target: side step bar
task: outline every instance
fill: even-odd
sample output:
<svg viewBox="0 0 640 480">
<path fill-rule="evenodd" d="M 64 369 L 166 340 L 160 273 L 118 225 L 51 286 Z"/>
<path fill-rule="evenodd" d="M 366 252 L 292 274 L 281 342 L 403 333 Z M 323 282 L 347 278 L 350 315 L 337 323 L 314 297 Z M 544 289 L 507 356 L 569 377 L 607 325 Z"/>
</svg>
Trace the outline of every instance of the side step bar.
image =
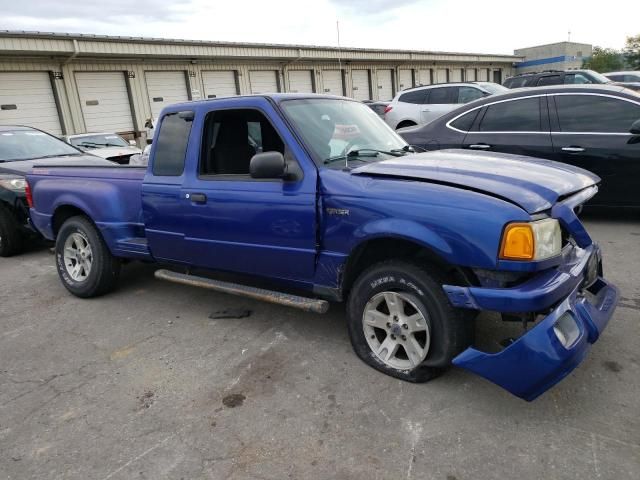
<svg viewBox="0 0 640 480">
<path fill-rule="evenodd" d="M 199 287 L 239 296 L 247 297 L 259 300 L 291 307 L 314 313 L 326 313 L 329 308 L 329 302 L 325 300 L 314 299 L 248 286 L 179 273 L 163 269 L 155 271 L 156 278 L 186 285 Z"/>
</svg>

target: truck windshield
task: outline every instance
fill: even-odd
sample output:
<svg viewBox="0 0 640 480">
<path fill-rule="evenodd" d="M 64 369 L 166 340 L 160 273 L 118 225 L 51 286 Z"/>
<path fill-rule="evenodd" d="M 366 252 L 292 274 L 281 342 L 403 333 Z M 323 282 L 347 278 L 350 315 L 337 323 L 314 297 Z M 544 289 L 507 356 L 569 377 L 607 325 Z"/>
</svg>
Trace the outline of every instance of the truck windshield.
<svg viewBox="0 0 640 480">
<path fill-rule="evenodd" d="M 378 115 L 365 104 L 355 101 L 339 99 L 317 98 L 319 99 L 304 99 L 286 100 L 281 103 L 283 110 L 310 150 L 317 165 L 340 168 L 348 162 L 369 162 L 392 158 L 396 152 L 405 152 L 406 142 L 381 120 Z M 329 161 L 340 157 L 344 158 L 345 162 Z"/>
<path fill-rule="evenodd" d="M 38 130 L 0 130 L 0 162 L 7 162 L 61 156 L 70 156 L 81 155 L 80 151 L 59 139 Z"/>
</svg>

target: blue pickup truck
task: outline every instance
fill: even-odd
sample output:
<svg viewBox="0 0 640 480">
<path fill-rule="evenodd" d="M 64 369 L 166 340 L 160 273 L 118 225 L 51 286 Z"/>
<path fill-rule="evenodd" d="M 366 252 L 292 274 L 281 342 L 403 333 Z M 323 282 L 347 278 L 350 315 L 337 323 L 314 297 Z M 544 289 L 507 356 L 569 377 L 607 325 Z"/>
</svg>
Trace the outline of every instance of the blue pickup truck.
<svg viewBox="0 0 640 480">
<path fill-rule="evenodd" d="M 27 178 L 32 224 L 47 238 L 56 241 L 56 265 L 64 287 L 79 297 L 93 297 L 114 289 L 123 260 L 138 260 L 160 264 L 156 277 L 279 303 L 311 311 L 326 312 L 330 301 L 345 301 L 349 334 L 356 354 L 367 364 L 389 375 L 412 382 L 428 382 L 453 364 L 477 373 L 522 398 L 531 401 L 574 370 L 610 320 L 618 299 L 618 290 L 602 278 L 601 254 L 575 213 L 597 192 L 598 177 L 579 168 L 533 158 L 455 150 L 417 153 L 364 104 L 346 98 L 315 95 L 275 94 L 217 99 L 177 104 L 163 110 L 147 169 L 123 166 L 36 166 Z M 524 324 L 521 335 L 504 342 L 494 351 L 481 351 L 474 342 L 475 320 L 479 311 L 499 312 L 506 321 L 516 319 Z M 234 273 L 234 282 L 222 281 L 218 272 Z"/>
</svg>

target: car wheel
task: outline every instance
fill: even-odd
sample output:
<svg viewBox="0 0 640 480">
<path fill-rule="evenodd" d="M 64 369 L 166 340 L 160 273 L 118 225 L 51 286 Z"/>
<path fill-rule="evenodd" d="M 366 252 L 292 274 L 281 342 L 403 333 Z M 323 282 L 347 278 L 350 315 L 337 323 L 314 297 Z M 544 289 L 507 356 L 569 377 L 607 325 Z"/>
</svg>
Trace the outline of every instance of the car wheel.
<svg viewBox="0 0 640 480">
<path fill-rule="evenodd" d="M 55 249 L 56 253 L 56 262 L 58 273 L 65 287 L 76 296 L 86 298 L 102 295 L 111 291 L 115 288 L 120 270 L 120 261 L 112 255 L 96 227 L 85 217 L 77 216 L 69 219 L 62 226 L 57 236 Z"/>
<path fill-rule="evenodd" d="M 9 211 L 2 207 L 0 207 L 0 257 L 9 257 L 18 253 L 22 250 L 23 244 L 23 239 L 19 229 L 19 226 Z"/>
<path fill-rule="evenodd" d="M 403 261 L 386 261 L 373 266 L 362 273 L 354 284 L 349 297 L 348 310 L 348 327 L 351 341 L 356 354 L 368 365 L 391 376 L 412 382 L 425 382 L 439 375 L 450 363 L 452 358 L 473 342 L 474 322 L 468 313 L 452 307 L 442 289 L 442 283 L 431 270 Z"/>
</svg>

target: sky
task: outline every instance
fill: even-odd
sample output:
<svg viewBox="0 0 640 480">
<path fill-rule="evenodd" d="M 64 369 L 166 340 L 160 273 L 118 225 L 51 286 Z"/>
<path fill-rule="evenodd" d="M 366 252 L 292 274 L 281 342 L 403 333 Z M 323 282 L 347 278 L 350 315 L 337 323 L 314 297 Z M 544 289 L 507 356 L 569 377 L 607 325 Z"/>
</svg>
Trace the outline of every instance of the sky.
<svg viewBox="0 0 640 480">
<path fill-rule="evenodd" d="M 512 54 L 513 49 L 567 40 L 570 31 L 572 41 L 619 49 L 623 47 L 627 36 L 640 34 L 640 0 L 608 0 L 604 5 L 602 1 L 544 0 L 509 2 L 490 0 L 459 0 L 447 2 L 440 0 L 133 0 L 0 0 L 0 30 L 21 30 L 203 40 L 337 46 L 337 21 L 340 29 L 340 45 L 350 47 Z"/>
</svg>

